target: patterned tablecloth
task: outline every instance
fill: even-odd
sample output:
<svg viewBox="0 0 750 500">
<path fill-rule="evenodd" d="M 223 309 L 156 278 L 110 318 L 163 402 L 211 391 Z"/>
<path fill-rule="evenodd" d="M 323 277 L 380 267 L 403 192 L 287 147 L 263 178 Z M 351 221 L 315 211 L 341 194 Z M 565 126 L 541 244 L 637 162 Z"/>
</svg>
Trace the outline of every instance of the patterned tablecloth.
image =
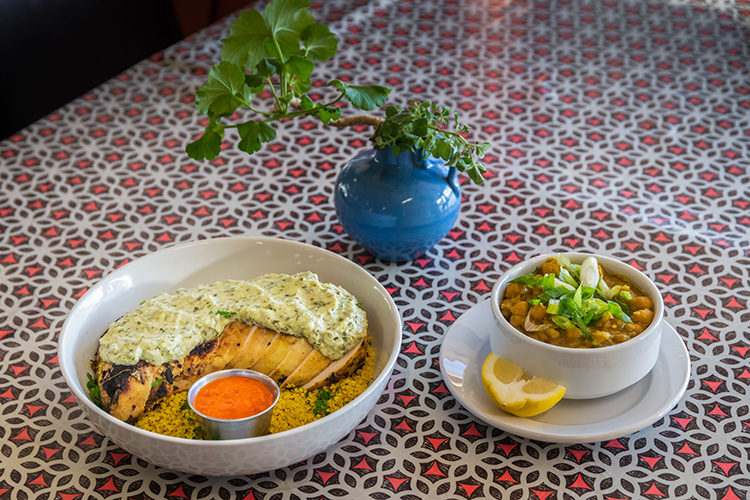
<svg viewBox="0 0 750 500">
<path fill-rule="evenodd" d="M 330 25 L 341 41 L 337 57 L 319 67 L 316 85 L 337 77 L 393 86 L 392 103 L 424 98 L 454 107 L 475 129 L 475 138 L 493 142 L 484 185 L 465 183 L 461 216 L 450 234 L 427 254 L 410 263 L 392 264 L 372 258 L 340 229 L 332 204 L 332 187 L 340 165 L 367 145 L 367 130 L 334 131 L 308 120 L 285 123 L 272 145 L 251 158 L 231 148 L 213 163 L 187 159 L 183 147 L 202 130 L 193 95 L 218 57 L 232 17 L 156 55 L 0 143 L 0 299 L 0 499 L 179 498 L 260 499 L 380 498 L 499 498 L 532 499 L 619 498 L 750 499 L 750 137 L 750 6 L 747 1 L 534 0 L 338 1 L 314 3 L 315 18 Z M 121 264 L 180 242 L 235 235 L 271 236 L 309 243 L 348 257 L 371 273 L 391 292 L 403 318 L 403 350 L 386 393 L 369 417 L 337 445 L 299 464 L 254 476 L 210 478 L 163 470 L 127 453 L 89 425 L 65 384 L 56 357 L 57 337 L 68 312 L 86 290 Z M 692 365 L 688 390 L 673 409 L 647 429 L 603 442 L 561 445 L 520 438 L 488 425 L 461 406 L 447 389 L 437 362 L 442 339 L 461 314 L 488 298 L 493 283 L 510 266 L 539 252 L 596 251 L 634 264 L 655 280 L 665 299 L 666 317 L 687 347 Z"/>
</svg>

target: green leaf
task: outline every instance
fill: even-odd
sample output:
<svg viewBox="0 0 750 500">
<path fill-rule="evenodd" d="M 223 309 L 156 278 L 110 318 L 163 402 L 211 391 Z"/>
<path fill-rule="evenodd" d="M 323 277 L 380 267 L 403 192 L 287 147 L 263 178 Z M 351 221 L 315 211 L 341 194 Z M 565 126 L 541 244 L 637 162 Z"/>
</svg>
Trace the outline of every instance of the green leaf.
<svg viewBox="0 0 750 500">
<path fill-rule="evenodd" d="M 281 54 L 276 54 L 285 61 L 294 54 L 299 52 L 303 32 L 314 23 L 313 15 L 308 9 L 310 5 L 310 0 L 273 0 L 265 7 L 263 15 L 267 27 L 275 44 L 281 50 Z"/>
<path fill-rule="evenodd" d="M 311 80 L 310 76 L 314 68 L 314 62 L 306 57 L 296 54 L 295 54 L 284 64 L 284 68 L 287 73 L 294 76 L 293 86 L 295 91 L 299 95 L 303 94 L 310 90 L 311 86 Z"/>
<path fill-rule="evenodd" d="M 257 74 L 246 74 L 245 77 L 245 85 L 251 88 L 253 93 L 257 94 L 263 91 L 266 82 L 264 76 Z"/>
<path fill-rule="evenodd" d="M 243 103 L 241 99 L 245 97 L 245 73 L 242 68 L 232 63 L 224 61 L 213 66 L 209 73 L 207 81 L 196 91 L 196 109 L 203 114 L 212 113 L 217 116 L 229 116 Z"/>
<path fill-rule="evenodd" d="M 273 140 L 276 136 L 276 132 L 271 126 L 264 122 L 258 122 L 258 128 L 259 136 L 262 143 L 267 143 Z"/>
<path fill-rule="evenodd" d="M 341 108 L 333 106 L 328 106 L 319 109 L 316 113 L 320 120 L 324 123 L 328 123 L 333 120 L 339 120 L 341 113 Z"/>
<path fill-rule="evenodd" d="M 288 106 L 294 97 L 295 96 L 291 93 L 286 93 L 288 94 L 280 95 L 277 97 L 281 109 L 288 109 Z"/>
<path fill-rule="evenodd" d="M 255 74 L 250 75 L 245 75 L 245 84 L 249 87 L 258 87 L 266 84 L 266 79 L 263 75 Z"/>
<path fill-rule="evenodd" d="M 401 106 L 387 106 L 385 110 L 386 118 L 388 120 L 392 119 L 394 115 L 398 114 L 402 110 Z"/>
<path fill-rule="evenodd" d="M 260 150 L 262 144 L 269 142 L 275 138 L 277 132 L 270 126 L 264 122 L 248 121 L 237 126 L 241 139 L 237 147 L 247 153 L 252 154 Z"/>
<path fill-rule="evenodd" d="M 483 158 L 487 152 L 491 147 L 491 144 L 488 142 L 483 142 L 485 143 L 477 144 L 476 147 L 477 152 L 476 153 L 479 158 Z"/>
<path fill-rule="evenodd" d="M 424 117 L 421 117 L 413 122 L 412 129 L 412 133 L 417 136 L 423 138 L 427 136 L 430 131 L 428 119 Z"/>
<path fill-rule="evenodd" d="M 376 85 L 353 85 L 344 83 L 339 80 L 332 80 L 327 86 L 334 86 L 344 93 L 345 98 L 354 106 L 361 110 L 369 111 L 375 109 L 384 105 L 385 101 L 391 90 L 390 88 Z"/>
<path fill-rule="evenodd" d="M 195 141 L 186 146 L 186 151 L 189 157 L 195 160 L 212 160 L 216 158 L 221 151 L 221 145 L 223 137 L 224 127 L 217 123 L 213 117 L 210 117 L 209 123 L 201 136 Z"/>
<path fill-rule="evenodd" d="M 313 100 L 306 94 L 305 94 L 301 96 L 300 103 L 302 109 L 307 110 L 312 109 L 315 105 Z"/>
<path fill-rule="evenodd" d="M 262 60 L 270 55 L 266 47 L 267 42 L 272 42 L 271 33 L 261 13 L 254 9 L 242 12 L 230 27 L 230 36 L 222 40 L 223 44 L 221 55 L 223 60 L 248 68 L 254 68 Z"/>
<path fill-rule="evenodd" d="M 270 77 L 280 70 L 284 65 L 275 58 L 271 57 L 267 57 L 258 62 L 258 63 L 255 67 L 255 74 L 262 76 L 266 78 Z"/>
<path fill-rule="evenodd" d="M 314 62 L 306 57 L 296 54 L 291 56 L 289 60 L 284 65 L 284 69 L 289 73 L 300 77 L 309 79 L 310 76 L 314 68 Z"/>
<path fill-rule="evenodd" d="M 230 36 L 222 40 L 223 46 L 221 55 L 222 59 L 247 68 L 253 68 L 266 57 L 275 56 L 285 61 L 293 54 L 300 52 L 302 33 L 315 22 L 312 15 L 308 8 L 310 4 L 309 0 L 272 0 L 265 8 L 263 14 L 254 9 L 246 11 L 240 14 L 230 27 Z"/>
<path fill-rule="evenodd" d="M 453 148 L 450 142 L 446 140 L 440 140 L 435 143 L 435 146 L 433 151 L 433 155 L 446 161 L 450 159 L 453 154 Z"/>
<path fill-rule="evenodd" d="M 467 173 L 470 178 L 475 184 L 480 185 L 482 184 L 484 179 L 479 171 L 475 169 L 470 169 Z"/>
<path fill-rule="evenodd" d="M 338 41 L 326 25 L 320 23 L 316 23 L 307 27 L 302 34 L 302 42 L 305 47 L 305 55 L 317 61 L 327 61 L 336 54 Z"/>
</svg>

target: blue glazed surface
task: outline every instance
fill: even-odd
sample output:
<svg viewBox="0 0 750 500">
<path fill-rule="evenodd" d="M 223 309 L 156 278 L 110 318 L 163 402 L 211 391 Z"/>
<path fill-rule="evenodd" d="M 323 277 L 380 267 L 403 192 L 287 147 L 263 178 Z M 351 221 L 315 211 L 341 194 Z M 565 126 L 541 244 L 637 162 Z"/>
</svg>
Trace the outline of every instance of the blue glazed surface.
<svg viewBox="0 0 750 500">
<path fill-rule="evenodd" d="M 334 200 L 337 215 L 342 226 L 353 239 L 375 256 L 384 260 L 397 262 L 414 259 L 434 246 L 448 233 L 455 223 L 459 213 L 461 200 L 460 187 L 455 167 L 447 167 L 444 161 L 432 157 L 422 158 L 421 152 L 403 152 L 396 156 L 388 150 L 367 150 L 357 155 L 342 168 L 335 185 Z"/>
</svg>

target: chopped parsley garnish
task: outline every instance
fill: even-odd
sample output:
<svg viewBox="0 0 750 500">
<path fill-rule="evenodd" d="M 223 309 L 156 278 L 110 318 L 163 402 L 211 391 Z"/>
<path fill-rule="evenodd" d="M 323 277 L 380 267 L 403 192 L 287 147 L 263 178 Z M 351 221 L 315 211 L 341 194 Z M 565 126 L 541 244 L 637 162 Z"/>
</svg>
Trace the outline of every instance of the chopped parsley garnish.
<svg viewBox="0 0 750 500">
<path fill-rule="evenodd" d="M 152 388 L 156 388 L 160 386 L 163 382 L 163 379 L 157 379 L 152 382 L 151 385 Z"/>
<path fill-rule="evenodd" d="M 224 310 L 215 310 L 217 311 L 211 310 L 210 313 L 212 314 L 216 314 L 222 316 L 226 318 L 230 318 L 232 315 L 232 313 L 228 311 Z"/>
<path fill-rule="evenodd" d="M 313 411 L 316 415 L 320 416 L 329 414 L 329 402 L 333 395 L 331 392 L 324 388 L 323 388 L 318 391 L 317 397 L 313 403 Z"/>
</svg>

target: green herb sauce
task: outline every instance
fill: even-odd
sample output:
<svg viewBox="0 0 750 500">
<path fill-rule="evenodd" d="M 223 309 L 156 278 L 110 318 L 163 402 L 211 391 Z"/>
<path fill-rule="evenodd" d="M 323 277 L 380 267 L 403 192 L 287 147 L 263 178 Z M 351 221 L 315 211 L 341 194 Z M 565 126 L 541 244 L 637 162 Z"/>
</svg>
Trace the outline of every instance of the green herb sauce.
<svg viewBox="0 0 750 500">
<path fill-rule="evenodd" d="M 341 357 L 362 339 L 367 323 L 365 311 L 357 306 L 357 299 L 343 288 L 329 283 L 321 283 L 316 275 L 309 271 L 292 275 L 270 274 L 246 281 L 229 280 L 187 289 L 180 289 L 171 294 L 161 293 L 141 305 L 138 309 L 114 322 L 100 340 L 99 353 L 104 361 L 115 364 L 132 365 L 142 359 L 153 364 L 161 364 L 184 357 L 196 346 L 219 335 L 230 322 L 239 321 L 299 337 L 304 337 L 325 356 L 334 360 Z"/>
</svg>

